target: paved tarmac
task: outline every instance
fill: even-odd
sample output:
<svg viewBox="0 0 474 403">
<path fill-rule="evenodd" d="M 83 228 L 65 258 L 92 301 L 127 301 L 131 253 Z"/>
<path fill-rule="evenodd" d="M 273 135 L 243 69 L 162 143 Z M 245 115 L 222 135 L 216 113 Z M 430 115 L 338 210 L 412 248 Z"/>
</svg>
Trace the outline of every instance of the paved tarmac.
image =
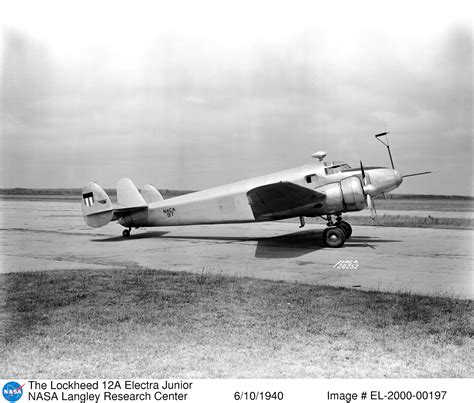
<svg viewBox="0 0 474 403">
<path fill-rule="evenodd" d="M 131 231 L 133 237 L 127 240 L 121 237 L 122 227 L 114 222 L 98 229 L 88 228 L 83 221 L 79 204 L 68 202 L 1 200 L 0 267 L 2 272 L 18 272 L 44 270 L 114 268 L 180 270 L 198 273 L 213 273 L 357 288 L 365 290 L 406 291 L 419 294 L 473 298 L 473 231 L 436 229 L 353 226 L 353 235 L 343 248 L 333 249 L 325 248 L 320 238 L 325 225 L 308 224 L 300 230 L 296 223 L 281 222 L 204 226 L 146 228 Z M 358 268 L 342 269 L 336 264 L 344 260 L 357 261 Z"/>
</svg>

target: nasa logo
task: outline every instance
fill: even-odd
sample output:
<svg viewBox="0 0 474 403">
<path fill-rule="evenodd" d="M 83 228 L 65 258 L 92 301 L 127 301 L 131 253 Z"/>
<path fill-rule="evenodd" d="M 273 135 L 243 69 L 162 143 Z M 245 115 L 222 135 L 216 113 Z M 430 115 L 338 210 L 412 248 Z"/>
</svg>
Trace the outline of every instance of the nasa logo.
<svg viewBox="0 0 474 403">
<path fill-rule="evenodd" d="M 20 385 L 19 383 L 13 381 L 5 384 L 2 390 L 3 397 L 9 402 L 13 402 L 17 401 L 22 397 L 23 391 L 22 389 L 24 385 Z"/>
</svg>

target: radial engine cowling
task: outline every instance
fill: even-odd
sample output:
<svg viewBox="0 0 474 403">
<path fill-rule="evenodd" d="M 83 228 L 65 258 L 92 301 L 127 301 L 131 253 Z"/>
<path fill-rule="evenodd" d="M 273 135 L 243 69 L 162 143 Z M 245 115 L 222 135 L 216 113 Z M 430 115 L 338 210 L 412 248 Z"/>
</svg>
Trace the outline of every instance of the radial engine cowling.
<svg viewBox="0 0 474 403">
<path fill-rule="evenodd" d="M 324 208 L 327 213 L 331 213 L 351 211 L 359 211 L 364 209 L 366 204 L 365 197 L 360 179 L 357 177 L 350 177 L 344 179 L 337 183 L 329 184 L 317 189 L 318 191 L 322 191 L 326 193 L 326 202 Z"/>
</svg>

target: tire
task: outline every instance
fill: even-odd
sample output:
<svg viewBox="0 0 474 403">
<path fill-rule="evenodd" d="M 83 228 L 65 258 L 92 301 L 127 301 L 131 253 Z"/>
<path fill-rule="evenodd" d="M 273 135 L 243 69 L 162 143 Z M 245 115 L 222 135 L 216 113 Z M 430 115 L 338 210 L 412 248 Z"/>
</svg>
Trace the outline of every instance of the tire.
<svg viewBox="0 0 474 403">
<path fill-rule="evenodd" d="M 323 235 L 323 241 L 326 246 L 334 248 L 341 247 L 343 246 L 346 239 L 344 232 L 341 228 L 335 227 L 329 227 L 324 230 Z"/>
<path fill-rule="evenodd" d="M 125 229 L 122 234 L 124 238 L 130 238 L 130 231 L 127 229 Z"/>
<path fill-rule="evenodd" d="M 350 224 L 344 221 L 342 221 L 336 225 L 338 227 L 343 230 L 345 237 L 346 240 L 350 238 L 352 234 L 352 228 Z"/>
</svg>

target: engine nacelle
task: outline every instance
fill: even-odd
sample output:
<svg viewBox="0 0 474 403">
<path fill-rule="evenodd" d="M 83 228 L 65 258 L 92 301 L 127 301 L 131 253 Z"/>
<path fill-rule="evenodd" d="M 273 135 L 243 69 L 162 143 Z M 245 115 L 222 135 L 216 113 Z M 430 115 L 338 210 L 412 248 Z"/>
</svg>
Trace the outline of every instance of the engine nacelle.
<svg viewBox="0 0 474 403">
<path fill-rule="evenodd" d="M 358 177 L 351 177 L 341 180 L 340 184 L 343 196 L 344 203 L 347 211 L 359 211 L 364 209 L 366 205 L 366 198 L 363 189 L 361 181 Z"/>
<path fill-rule="evenodd" d="M 325 203 L 323 208 L 326 214 L 330 214 L 338 212 L 357 211 L 363 210 L 366 205 L 365 197 L 360 179 L 357 177 L 350 177 L 344 179 L 339 182 L 325 185 L 316 189 L 319 191 L 323 191 L 326 195 Z"/>
</svg>

